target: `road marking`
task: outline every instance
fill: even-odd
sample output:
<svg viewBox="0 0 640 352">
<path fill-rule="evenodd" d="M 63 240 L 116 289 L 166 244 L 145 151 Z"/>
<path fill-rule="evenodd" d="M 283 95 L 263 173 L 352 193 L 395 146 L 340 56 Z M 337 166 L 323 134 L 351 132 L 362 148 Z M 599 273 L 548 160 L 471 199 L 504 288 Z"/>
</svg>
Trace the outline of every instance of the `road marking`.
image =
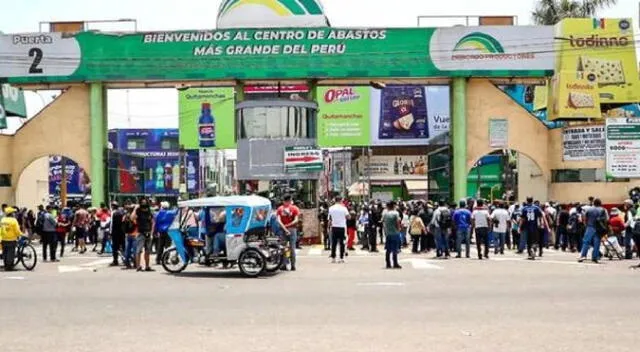
<svg viewBox="0 0 640 352">
<path fill-rule="evenodd" d="M 443 270 L 444 268 L 440 266 L 430 263 L 429 260 L 416 258 L 410 258 L 406 259 L 400 260 L 401 263 L 410 263 L 414 269 L 421 270 Z"/>
<path fill-rule="evenodd" d="M 321 256 L 322 254 L 322 248 L 311 248 L 310 250 L 309 248 L 307 255 L 310 256 Z"/>
<path fill-rule="evenodd" d="M 593 264 L 587 263 L 581 263 L 573 261 L 567 261 L 547 260 L 541 259 L 531 260 L 527 260 L 527 258 L 503 258 L 493 257 L 495 258 L 491 258 L 488 260 L 495 261 L 509 261 L 524 262 L 541 263 L 556 264 L 569 265 L 586 266 L 591 265 Z"/>
<path fill-rule="evenodd" d="M 4 277 L 3 279 L 8 280 L 25 280 L 25 277 L 19 276 L 6 276 L 8 277 Z"/>
<path fill-rule="evenodd" d="M 405 286 L 406 284 L 402 282 L 373 282 L 369 283 L 358 283 L 357 286 L 383 286 L 392 287 Z"/>
<path fill-rule="evenodd" d="M 94 272 L 98 270 L 96 268 L 77 266 L 67 266 L 61 265 L 59 266 L 58 267 L 58 272 L 61 273 L 69 273 L 87 271 Z"/>
<path fill-rule="evenodd" d="M 113 260 L 108 258 L 106 259 L 99 259 L 89 263 L 82 264 L 79 266 L 84 267 L 91 267 L 104 266 L 105 264 L 109 264 L 114 261 Z"/>
</svg>

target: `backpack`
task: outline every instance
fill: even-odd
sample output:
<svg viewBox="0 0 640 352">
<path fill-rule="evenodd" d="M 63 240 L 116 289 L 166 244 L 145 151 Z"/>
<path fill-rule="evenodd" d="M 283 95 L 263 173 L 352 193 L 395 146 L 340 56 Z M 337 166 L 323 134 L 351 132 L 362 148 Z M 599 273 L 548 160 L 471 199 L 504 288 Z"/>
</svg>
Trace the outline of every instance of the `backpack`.
<svg viewBox="0 0 640 352">
<path fill-rule="evenodd" d="M 43 227 L 44 223 L 44 212 L 39 212 L 35 223 L 35 228 L 36 232 L 42 232 Z"/>
<path fill-rule="evenodd" d="M 597 219 L 595 225 L 598 236 L 603 234 L 608 233 L 609 227 L 608 227 L 606 211 L 607 210 L 601 209 L 601 212 Z"/>
<path fill-rule="evenodd" d="M 567 227 L 567 231 L 568 229 L 569 233 L 574 234 L 578 233 L 579 225 L 579 218 L 577 214 L 571 214 L 569 217 Z"/>
<path fill-rule="evenodd" d="M 635 236 L 640 236 L 640 221 L 638 220 L 636 220 L 632 228 L 632 234 Z"/>
<path fill-rule="evenodd" d="M 449 209 L 443 209 L 440 211 L 440 215 L 438 220 L 438 224 L 441 229 L 447 229 L 451 227 L 452 225 L 452 218 L 451 213 Z"/>
</svg>

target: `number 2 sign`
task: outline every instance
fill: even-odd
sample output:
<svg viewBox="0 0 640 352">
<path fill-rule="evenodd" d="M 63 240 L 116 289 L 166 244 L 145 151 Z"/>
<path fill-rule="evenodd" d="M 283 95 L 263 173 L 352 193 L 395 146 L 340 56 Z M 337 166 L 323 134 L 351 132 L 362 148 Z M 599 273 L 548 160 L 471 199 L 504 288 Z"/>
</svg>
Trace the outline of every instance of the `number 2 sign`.
<svg viewBox="0 0 640 352">
<path fill-rule="evenodd" d="M 63 38 L 61 33 L 29 33 L 31 34 L 0 35 L 0 45 L 3 49 L 0 65 L 0 77 L 49 76 L 67 76 L 73 74 L 79 66 L 81 57 L 81 50 L 76 38 Z"/>
</svg>

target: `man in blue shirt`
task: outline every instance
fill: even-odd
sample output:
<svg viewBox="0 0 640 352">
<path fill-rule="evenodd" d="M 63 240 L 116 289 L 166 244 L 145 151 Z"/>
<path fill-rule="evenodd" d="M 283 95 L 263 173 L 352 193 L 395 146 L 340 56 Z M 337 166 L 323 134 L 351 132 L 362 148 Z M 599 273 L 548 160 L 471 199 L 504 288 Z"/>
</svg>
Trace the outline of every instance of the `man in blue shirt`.
<svg viewBox="0 0 640 352">
<path fill-rule="evenodd" d="M 542 256 L 543 246 L 543 240 L 540 235 L 539 226 L 541 221 L 545 229 L 548 228 L 545 218 L 541 209 L 533 203 L 533 197 L 527 197 L 527 203 L 522 208 L 521 213 L 520 228 L 521 236 L 525 236 L 527 243 L 527 249 L 529 257 L 528 260 L 535 260 L 535 254 L 533 250 L 533 245 L 537 242 L 539 249 L 539 256 Z"/>
<path fill-rule="evenodd" d="M 453 217 L 453 221 L 455 225 L 456 233 L 456 249 L 457 253 L 456 258 L 461 258 L 461 243 L 464 238 L 465 244 L 465 248 L 466 258 L 470 258 L 470 238 L 471 216 L 471 212 L 467 209 L 465 200 L 459 203 L 459 208 L 454 212 Z"/>
<path fill-rule="evenodd" d="M 590 246 L 593 245 L 592 260 L 594 263 L 598 263 L 600 255 L 600 251 L 601 237 L 607 233 L 608 229 L 608 220 L 609 220 L 607 211 L 602 208 L 602 204 L 600 199 L 595 199 L 592 206 L 586 211 L 586 228 L 580 257 L 578 261 L 583 262 L 586 258 Z"/>
</svg>

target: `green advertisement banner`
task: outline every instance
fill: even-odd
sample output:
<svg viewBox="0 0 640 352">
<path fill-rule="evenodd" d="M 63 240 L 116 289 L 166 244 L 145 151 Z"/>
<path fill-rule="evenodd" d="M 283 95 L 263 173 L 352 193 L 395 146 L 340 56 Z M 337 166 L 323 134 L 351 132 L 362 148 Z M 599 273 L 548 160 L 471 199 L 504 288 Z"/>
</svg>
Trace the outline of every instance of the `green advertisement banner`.
<svg viewBox="0 0 640 352">
<path fill-rule="evenodd" d="M 234 87 L 216 87 L 214 88 L 192 88 L 179 91 L 179 144 L 188 150 L 197 149 L 231 149 L 236 148 L 235 135 L 235 102 Z"/>
<path fill-rule="evenodd" d="M 319 87 L 317 91 L 318 113 L 318 135 L 317 137 L 318 145 L 325 147 L 358 146 L 368 146 L 370 142 L 370 87 Z"/>
<path fill-rule="evenodd" d="M 71 36 L 54 33 L 37 33 L 0 35 L 0 51 L 11 60 L 0 62 L 0 77 L 7 77 L 10 83 L 74 82 L 98 81 L 251 79 L 395 77 L 508 76 L 544 76 L 550 74 L 545 68 L 552 69 L 552 58 L 537 66 L 529 63 L 511 60 L 521 54 L 504 52 L 457 58 L 459 65 L 454 67 L 447 64 L 463 49 L 457 48 L 456 41 L 467 40 L 464 33 L 451 32 L 449 28 L 404 28 L 370 29 L 318 28 L 272 28 L 158 32 L 125 34 L 116 33 L 84 32 Z M 505 41 L 527 40 L 526 36 L 518 34 L 517 28 L 497 29 L 497 35 L 506 31 Z M 485 62 L 495 63 L 488 66 Z"/>
<path fill-rule="evenodd" d="M 21 89 L 12 86 L 8 84 L 2 84 L 1 89 L 2 98 L 4 99 L 4 109 L 6 110 L 6 114 L 10 116 L 26 117 L 27 113 L 24 95 L 24 91 Z"/>
</svg>

